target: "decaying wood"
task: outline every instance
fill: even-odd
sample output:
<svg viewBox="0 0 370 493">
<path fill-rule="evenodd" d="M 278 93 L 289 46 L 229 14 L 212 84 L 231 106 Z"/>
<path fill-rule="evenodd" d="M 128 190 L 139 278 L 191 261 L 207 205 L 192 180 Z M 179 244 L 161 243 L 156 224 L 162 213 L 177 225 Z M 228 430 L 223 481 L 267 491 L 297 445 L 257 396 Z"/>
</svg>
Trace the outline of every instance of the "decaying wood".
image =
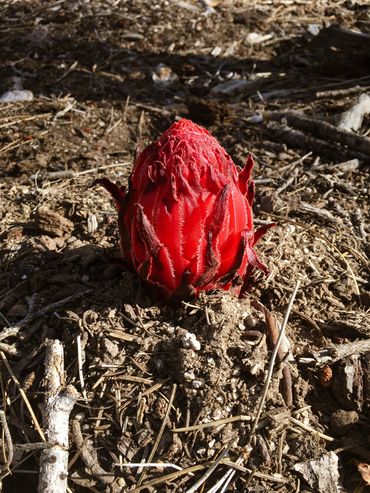
<svg viewBox="0 0 370 493">
<path fill-rule="evenodd" d="M 337 123 L 337 128 L 348 131 L 357 131 L 361 128 L 364 116 L 370 113 L 370 96 L 367 94 L 361 94 L 353 106 L 343 113 L 340 116 Z"/>
<path fill-rule="evenodd" d="M 328 210 L 324 209 L 314 206 L 311 204 L 301 201 L 299 207 L 299 208 L 305 212 L 307 212 L 313 214 L 321 219 L 325 222 L 333 224 L 337 224 L 342 221 L 337 217 L 330 213 Z"/>
<path fill-rule="evenodd" d="M 359 355 L 353 355 L 339 361 L 333 365 L 333 378 L 331 384 L 331 389 L 337 401 L 344 410 L 353 410 L 358 412 L 362 411 L 364 404 L 364 372 L 361 359 Z"/>
<path fill-rule="evenodd" d="M 350 160 L 356 158 L 364 162 L 369 163 L 370 159 L 370 154 L 368 155 L 344 148 L 335 143 L 330 143 L 307 134 L 302 131 L 294 129 L 288 126 L 275 121 L 269 121 L 266 126 L 267 130 L 276 138 L 293 147 L 308 150 L 315 149 L 315 154 L 325 156 L 332 160 Z"/>
<path fill-rule="evenodd" d="M 340 491 L 338 481 L 339 483 L 339 476 L 338 457 L 334 452 L 330 452 L 315 460 L 297 463 L 293 467 L 294 470 L 299 473 L 314 491 L 329 493 L 337 493 Z"/>
<path fill-rule="evenodd" d="M 40 476 L 38 490 L 41 493 L 65 493 L 67 487 L 68 467 L 68 458 L 69 442 L 68 438 L 69 426 L 69 416 L 79 396 L 77 390 L 71 385 L 65 386 L 64 363 L 64 355 L 62 343 L 58 340 L 50 341 L 48 340 L 45 361 L 46 397 L 43 412 L 43 419 L 45 434 L 48 442 L 54 444 L 50 448 L 46 448 L 41 452 L 40 461 Z"/>
<path fill-rule="evenodd" d="M 370 352 L 370 339 L 360 340 L 348 343 L 340 344 L 333 345 L 332 347 L 326 348 L 318 352 L 313 352 L 313 358 L 300 358 L 299 361 L 303 363 L 315 362 L 318 365 L 322 365 L 331 364 L 339 361 L 344 358 L 354 355 L 359 355 Z"/>
<path fill-rule="evenodd" d="M 349 87 L 341 89 L 335 89 L 323 91 L 317 91 L 315 94 L 315 99 L 337 98 L 341 98 L 345 96 L 348 96 L 357 94 L 365 92 L 370 90 L 370 86 L 363 86 L 357 85 L 353 87 Z"/>
<path fill-rule="evenodd" d="M 370 339 L 360 340 L 348 343 L 340 344 L 334 346 L 334 355 L 333 362 L 338 361 L 346 357 L 351 356 L 355 354 L 361 354 L 365 353 L 370 352 Z"/>
<path fill-rule="evenodd" d="M 91 174 L 96 174 L 101 171 L 113 168 L 126 167 L 130 165 L 129 161 L 108 165 L 93 167 L 84 171 L 76 172 L 72 170 L 50 171 L 42 171 L 37 173 L 30 176 L 29 181 L 33 182 L 37 181 L 38 182 L 50 181 L 75 178 Z"/>
<path fill-rule="evenodd" d="M 334 47 L 340 50 L 348 50 L 351 54 L 353 50 L 370 51 L 370 34 L 356 31 L 345 28 L 338 25 L 332 25 L 322 29 L 318 35 L 314 38 L 313 43 L 321 48 L 326 47 L 330 48 Z"/>
<path fill-rule="evenodd" d="M 279 112 L 270 112 L 264 113 L 264 119 L 270 119 L 274 121 L 284 121 L 289 126 L 312 134 L 321 139 L 326 139 L 338 143 L 342 146 L 345 146 L 356 153 L 361 153 L 370 156 L 370 139 L 353 133 L 347 130 L 349 128 L 339 127 L 339 128 L 326 122 L 303 114 L 297 111 Z M 369 99 L 365 107 L 370 106 L 370 97 Z"/>
</svg>

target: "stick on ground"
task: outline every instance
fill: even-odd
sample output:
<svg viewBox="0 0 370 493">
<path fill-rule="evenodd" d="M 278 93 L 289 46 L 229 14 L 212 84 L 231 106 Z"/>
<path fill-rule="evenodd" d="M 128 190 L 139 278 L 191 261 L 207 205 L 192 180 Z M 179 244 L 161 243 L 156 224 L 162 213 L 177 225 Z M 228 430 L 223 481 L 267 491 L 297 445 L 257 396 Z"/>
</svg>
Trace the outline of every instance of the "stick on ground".
<svg viewBox="0 0 370 493">
<path fill-rule="evenodd" d="M 275 347 L 272 354 L 269 366 L 268 373 L 266 378 L 264 387 L 254 421 L 252 427 L 249 440 L 251 441 L 252 437 L 256 430 L 263 407 L 266 399 L 267 393 L 272 376 L 276 359 L 281 342 L 284 336 L 285 330 L 294 301 L 298 291 L 300 284 L 299 279 L 296 284 L 290 299 L 285 315 L 279 334 Z"/>
<path fill-rule="evenodd" d="M 46 352 L 45 365 L 46 393 L 43 414 L 43 419 L 44 429 L 47 440 L 53 444 L 52 448 L 47 448 L 42 451 L 40 458 L 40 476 L 38 489 L 39 493 L 65 493 L 67 488 L 68 466 L 68 446 L 69 416 L 79 396 L 77 390 L 71 385 L 65 387 L 64 366 L 64 355 L 62 343 L 58 340 L 48 341 Z"/>
</svg>

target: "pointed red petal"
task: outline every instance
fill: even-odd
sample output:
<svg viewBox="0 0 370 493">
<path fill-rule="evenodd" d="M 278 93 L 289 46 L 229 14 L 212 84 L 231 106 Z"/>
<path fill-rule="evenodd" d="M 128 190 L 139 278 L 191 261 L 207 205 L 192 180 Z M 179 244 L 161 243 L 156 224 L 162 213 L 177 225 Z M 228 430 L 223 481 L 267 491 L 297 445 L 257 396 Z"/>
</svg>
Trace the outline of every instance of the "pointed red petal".
<svg viewBox="0 0 370 493">
<path fill-rule="evenodd" d="M 246 163 L 243 169 L 239 172 L 238 177 L 239 187 L 244 195 L 247 191 L 247 186 L 250 179 L 252 170 L 254 166 L 254 162 L 253 158 L 251 154 L 249 154 L 247 158 Z"/>
</svg>

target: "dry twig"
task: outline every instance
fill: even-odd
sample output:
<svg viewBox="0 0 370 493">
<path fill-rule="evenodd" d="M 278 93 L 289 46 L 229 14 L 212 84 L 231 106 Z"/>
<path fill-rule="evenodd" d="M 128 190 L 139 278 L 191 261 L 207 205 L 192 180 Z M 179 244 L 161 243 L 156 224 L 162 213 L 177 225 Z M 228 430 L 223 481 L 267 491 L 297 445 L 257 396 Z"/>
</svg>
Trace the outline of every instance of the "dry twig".
<svg viewBox="0 0 370 493">
<path fill-rule="evenodd" d="M 48 341 L 46 348 L 45 364 L 46 395 L 43 413 L 43 419 L 46 436 L 49 442 L 53 443 L 52 447 L 43 449 L 40 458 L 40 475 L 38 491 L 41 493 L 65 493 L 67 487 L 68 467 L 68 456 L 69 442 L 68 438 L 69 426 L 69 416 L 79 396 L 77 390 L 71 385 L 65 386 L 63 344 L 58 340 Z"/>
<path fill-rule="evenodd" d="M 33 421 L 34 425 L 42 440 L 46 442 L 45 437 L 35 414 L 27 396 L 25 392 L 21 386 L 19 381 L 12 369 L 4 353 L 0 350 L 0 356 L 9 373 L 21 396 L 30 414 Z"/>
<path fill-rule="evenodd" d="M 195 431 L 206 428 L 211 427 L 217 427 L 231 422 L 244 421 L 250 421 L 252 417 L 245 415 L 237 415 L 239 416 L 234 416 L 222 419 L 216 420 L 210 422 L 202 423 L 195 425 L 179 428 L 175 428 L 172 430 L 174 433 Z"/>
<path fill-rule="evenodd" d="M 91 446 L 89 446 L 88 441 L 84 439 L 82 434 L 80 420 L 78 414 L 72 422 L 72 429 L 75 443 L 77 447 L 80 451 L 82 459 L 84 462 L 87 472 L 93 476 L 97 478 L 105 485 L 111 488 L 112 493 L 117 493 L 121 491 L 121 488 L 117 482 L 114 474 L 106 472 L 99 464 L 94 456 L 91 451 Z"/>
<path fill-rule="evenodd" d="M 3 445 L 3 452 L 4 464 L 0 473 L 2 474 L 5 470 L 9 469 L 10 466 L 13 460 L 14 450 L 13 444 L 9 428 L 7 423 L 5 411 L 1 410 L 0 413 L 0 420 L 2 425 L 3 435 L 7 447 L 7 451 L 5 451 L 4 442 Z"/>
<path fill-rule="evenodd" d="M 178 385 L 174 384 L 173 385 L 171 393 L 167 406 L 166 412 L 163 419 L 161 426 L 151 451 L 147 460 L 147 462 L 152 462 L 156 451 L 163 434 L 171 409 L 173 401 L 175 397 L 177 386 Z M 138 481 L 137 486 L 140 486 L 145 478 L 147 471 L 144 469 Z"/>
<path fill-rule="evenodd" d="M 282 371 L 283 375 L 282 382 L 281 381 L 282 388 L 281 390 L 285 403 L 288 407 L 292 407 L 293 405 L 292 377 L 289 366 L 285 364 Z M 268 340 L 272 349 L 276 346 L 279 336 L 279 332 L 276 326 L 276 322 L 274 317 L 270 311 L 264 308 L 265 319 L 268 330 Z M 277 359 L 279 363 L 283 362 L 287 355 L 287 354 L 280 343 L 277 354 Z"/>
<path fill-rule="evenodd" d="M 279 348 L 284 335 L 286 326 L 288 321 L 291 310 L 296 296 L 300 285 L 299 279 L 296 284 L 290 299 L 285 315 L 279 334 L 274 350 L 272 354 L 270 362 L 267 376 L 265 382 L 262 394 L 255 418 L 252 427 L 249 439 L 249 443 L 256 430 L 263 407 L 266 399 L 267 393 L 272 376 L 274 368 L 275 361 L 277 357 Z"/>
</svg>

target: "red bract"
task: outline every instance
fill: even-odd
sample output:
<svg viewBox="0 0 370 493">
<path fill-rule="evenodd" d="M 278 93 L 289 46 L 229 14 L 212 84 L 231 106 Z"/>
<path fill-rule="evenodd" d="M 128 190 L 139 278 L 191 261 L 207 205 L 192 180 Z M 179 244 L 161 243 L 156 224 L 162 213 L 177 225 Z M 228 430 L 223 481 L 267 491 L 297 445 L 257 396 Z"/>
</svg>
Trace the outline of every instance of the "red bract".
<svg viewBox="0 0 370 493">
<path fill-rule="evenodd" d="M 97 180 L 114 196 L 119 213 L 119 227 L 124 258 L 143 279 L 162 289 L 167 297 L 173 296 L 180 297 L 216 288 L 232 289 L 238 294 L 254 267 L 267 273 L 267 269 L 259 260 L 254 250 L 254 245 L 270 225 L 253 232 L 252 204 L 254 196 L 254 182 L 250 180 L 253 160 L 250 155 L 243 170 L 239 171 L 228 154 L 205 129 L 183 118 L 173 125 L 156 141 L 139 154 L 134 164 L 127 192 L 106 179 Z"/>
</svg>

